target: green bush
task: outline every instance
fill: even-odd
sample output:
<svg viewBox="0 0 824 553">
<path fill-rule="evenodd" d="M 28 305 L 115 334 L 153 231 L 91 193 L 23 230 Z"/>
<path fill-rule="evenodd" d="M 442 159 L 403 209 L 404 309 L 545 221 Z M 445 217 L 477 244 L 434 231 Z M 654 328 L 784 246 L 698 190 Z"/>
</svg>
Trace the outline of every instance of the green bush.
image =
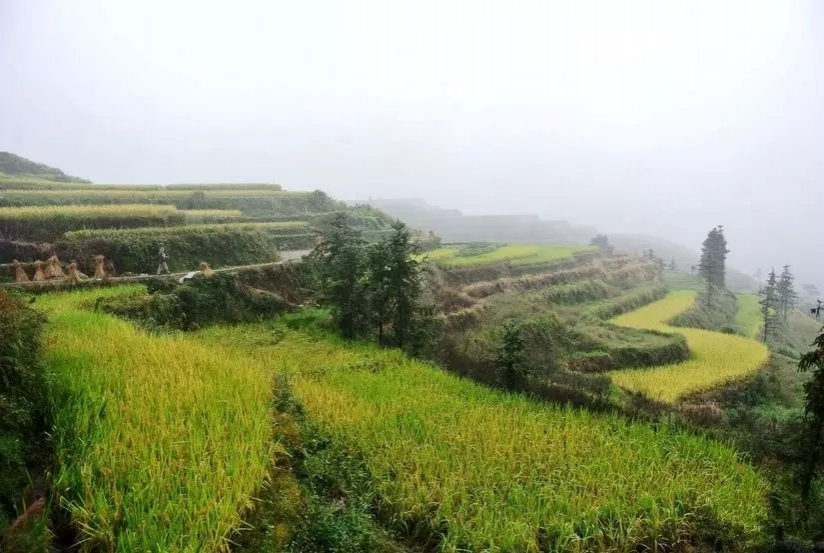
<svg viewBox="0 0 824 553">
<path fill-rule="evenodd" d="M 153 329 L 192 330 L 206 325 L 220 322 L 237 323 L 254 321 L 281 313 L 289 309 L 292 305 L 277 293 L 254 288 L 242 283 L 236 274 L 226 273 L 216 273 L 209 276 L 200 274 L 180 285 L 167 279 L 156 279 L 147 286 L 149 293 L 111 298 L 105 301 L 101 306 L 104 311 L 126 318 Z"/>
<path fill-rule="evenodd" d="M 0 289 L 0 528 L 3 528 L 3 518 L 7 520 L 15 514 L 15 508 L 19 507 L 20 493 L 28 481 L 27 465 L 36 454 L 41 443 L 46 419 L 45 402 L 46 398 L 44 377 L 39 360 L 40 337 L 43 321 L 41 316 L 5 291 Z"/>
</svg>

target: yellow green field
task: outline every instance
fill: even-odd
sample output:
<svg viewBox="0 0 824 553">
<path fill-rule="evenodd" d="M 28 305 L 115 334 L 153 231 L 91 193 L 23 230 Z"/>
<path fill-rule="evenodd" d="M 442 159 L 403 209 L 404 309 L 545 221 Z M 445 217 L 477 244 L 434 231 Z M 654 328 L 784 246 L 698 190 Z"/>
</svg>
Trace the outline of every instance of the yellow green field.
<svg viewBox="0 0 824 553">
<path fill-rule="evenodd" d="M 738 294 L 737 297 L 738 310 L 735 319 L 735 324 L 743 330 L 746 336 L 753 337 L 757 337 L 761 328 L 761 317 L 759 301 L 759 296 L 756 294 Z"/>
<path fill-rule="evenodd" d="M 209 233 L 229 231 L 300 231 L 305 230 L 308 234 L 310 226 L 304 221 L 282 221 L 278 222 L 254 222 L 194 224 L 169 227 L 147 227 L 116 229 L 91 229 L 66 232 L 63 236 L 69 240 L 78 240 L 99 238 L 104 239 L 124 239 L 132 237 L 149 236 L 160 233 L 167 235 L 196 233 Z"/>
<path fill-rule="evenodd" d="M 58 468 L 53 477 L 54 490 L 80 530 L 84 551 L 135 552 L 139 551 L 190 552 L 227 551 L 230 531 L 239 526 L 244 510 L 252 506 L 253 495 L 260 487 L 273 452 L 272 419 L 269 409 L 272 392 L 270 371 L 230 358 L 180 336 L 150 335 L 115 317 L 79 309 L 80 305 L 102 297 L 134 291 L 138 288 L 120 288 L 39 297 L 37 305 L 49 318 L 45 358 L 53 373 L 52 391 L 55 457 Z"/>
<path fill-rule="evenodd" d="M 377 496 L 374 508 L 381 521 L 405 536 L 431 537 L 440 551 L 636 551 L 639 547 L 654 550 L 690 537 L 706 520 L 716 521 L 727 537 L 743 545 L 758 535 L 766 518 L 766 483 L 730 447 L 700 436 L 533 401 L 519 394 L 506 394 L 457 377 L 424 362 L 410 360 L 397 351 L 344 343 L 328 335 L 304 334 L 278 322 L 214 327 L 190 335 L 151 335 L 108 315 L 85 311 L 98 297 L 133 292 L 139 288 L 120 288 L 40 297 L 37 304 L 49 317 L 46 360 L 53 369 L 57 493 L 80 528 L 84 551 L 226 552 L 228 531 L 241 525 L 241 516 L 264 479 L 267 462 L 273 454 L 271 405 L 273 375 L 286 373 L 310 420 L 366 461 Z"/>
<path fill-rule="evenodd" d="M 20 219 L 20 220 L 64 218 L 117 217 L 142 217 L 165 216 L 181 213 L 174 206 L 168 205 L 138 204 L 123 204 L 121 205 L 83 205 L 47 206 L 0 207 L 0 219 Z"/>
<path fill-rule="evenodd" d="M 740 462 L 732 450 L 714 441 L 664 428 L 657 433 L 647 425 L 533 401 L 519 394 L 506 394 L 452 375 L 429 364 L 410 360 L 397 351 L 348 345 L 333 338 L 304 335 L 274 324 L 212 328 L 199 332 L 196 339 L 233 358 L 291 376 L 292 387 L 311 419 L 366 459 L 377 488 L 381 517 L 406 534 L 440 536 L 441 551 L 605 551 L 628 552 L 639 546 L 655 550 L 695 531 L 698 512 L 731 525 L 742 543 L 757 532 L 765 513 L 763 481 L 753 470 Z"/>
<path fill-rule="evenodd" d="M 594 250 L 594 247 L 588 246 L 508 244 L 482 254 L 461 256 L 459 247 L 449 247 L 439 248 L 425 253 L 423 257 L 445 268 L 457 268 L 489 265 L 504 262 L 508 262 L 514 265 L 535 265 L 548 263 L 571 258 L 575 254 Z"/>
<path fill-rule="evenodd" d="M 697 295 L 695 291 L 682 290 L 669 293 L 666 298 L 615 318 L 612 322 L 620 326 L 681 334 L 686 337 L 691 353 L 691 358 L 685 362 L 653 368 L 618 370 L 608 373 L 614 383 L 626 389 L 642 392 L 651 398 L 668 402 L 674 402 L 683 395 L 700 390 L 714 387 L 752 374 L 768 360 L 769 352 L 765 345 L 748 338 L 698 329 L 674 327 L 667 324 L 668 320 L 692 306 Z"/>
</svg>

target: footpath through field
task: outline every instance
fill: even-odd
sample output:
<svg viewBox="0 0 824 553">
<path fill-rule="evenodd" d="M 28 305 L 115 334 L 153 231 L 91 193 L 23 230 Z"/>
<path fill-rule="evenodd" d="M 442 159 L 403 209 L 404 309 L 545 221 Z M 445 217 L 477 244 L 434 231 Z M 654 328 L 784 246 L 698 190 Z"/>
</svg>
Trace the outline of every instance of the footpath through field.
<svg viewBox="0 0 824 553">
<path fill-rule="evenodd" d="M 767 361 L 769 353 L 765 345 L 749 338 L 699 329 L 670 326 L 667 321 L 690 308 L 697 297 L 696 291 L 681 290 L 671 292 L 663 299 L 613 319 L 614 324 L 625 327 L 683 334 L 686 338 L 691 352 L 691 358 L 685 362 L 651 368 L 610 371 L 609 375 L 615 383 L 623 388 L 641 392 L 653 399 L 672 402 L 689 393 L 710 388 L 745 377 L 755 371 Z"/>
</svg>

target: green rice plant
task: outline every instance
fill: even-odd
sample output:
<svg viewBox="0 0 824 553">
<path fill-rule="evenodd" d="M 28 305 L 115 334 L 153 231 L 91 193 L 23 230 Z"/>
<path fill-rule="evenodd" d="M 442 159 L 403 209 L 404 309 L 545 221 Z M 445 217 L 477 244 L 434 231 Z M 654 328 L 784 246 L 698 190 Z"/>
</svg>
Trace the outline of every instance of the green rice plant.
<svg viewBox="0 0 824 553">
<path fill-rule="evenodd" d="M 441 247 L 418 254 L 419 261 L 434 262 L 454 257 L 458 254 L 458 248 L 454 247 Z"/>
<path fill-rule="evenodd" d="M 480 266 L 502 263 L 509 263 L 513 265 L 539 265 L 572 258 L 574 254 L 595 250 L 591 246 L 576 246 L 512 244 L 499 247 L 491 251 L 477 255 L 463 256 L 447 256 L 437 261 L 439 265 L 445 268 L 458 268 Z"/>
<path fill-rule="evenodd" d="M 653 399 L 669 402 L 673 402 L 685 394 L 722 385 L 731 381 L 742 379 L 758 370 L 769 359 L 769 351 L 765 345 L 747 338 L 705 330 L 669 326 L 666 321 L 690 308 L 693 304 L 697 295 L 695 291 L 683 290 L 669 293 L 665 298 L 614 319 L 614 324 L 634 328 L 681 334 L 686 338 L 691 352 L 691 358 L 685 362 L 651 368 L 613 371 L 609 373 L 614 383 L 623 388 L 641 392 Z"/>
<path fill-rule="evenodd" d="M 305 221 L 280 221 L 278 222 L 253 222 L 231 223 L 196 224 L 184 225 L 173 227 L 150 227 L 119 229 L 87 229 L 66 232 L 63 237 L 67 240 L 115 239 L 130 239 L 158 235 L 170 236 L 194 233 L 200 234 L 230 231 L 250 231 L 273 232 L 279 234 L 305 234 L 311 232 Z"/>
<path fill-rule="evenodd" d="M 244 214 L 239 210 L 200 209 L 184 210 L 185 221 L 188 223 L 222 223 L 231 222 L 235 220 L 244 218 Z"/>
<path fill-rule="evenodd" d="M 34 241 L 52 241 L 68 231 L 85 228 L 128 228 L 148 226 L 182 225 L 185 217 L 174 206 L 139 204 L 80 206 L 52 206 L 0 207 L 0 238 Z"/>
<path fill-rule="evenodd" d="M 399 532 L 433 544 L 440 551 L 615 551 L 660 550 L 706 536 L 741 547 L 758 536 L 766 516 L 764 478 L 738 459 L 734 450 L 716 441 L 662 427 L 655 430 L 647 425 L 533 401 L 523 396 L 495 391 L 422 362 L 410 360 L 397 351 L 344 343 L 334 338 L 292 331 L 285 325 L 260 324 L 211 328 L 198 332 L 194 338 L 220 355 L 287 375 L 310 420 L 365 459 L 377 496 L 375 503 L 379 519 Z"/>
<path fill-rule="evenodd" d="M 758 336 L 762 325 L 759 301 L 759 295 L 750 293 L 752 294 L 737 294 L 738 309 L 735 318 L 735 324 L 743 330 L 746 336 L 753 338 Z"/>
<path fill-rule="evenodd" d="M 79 307 L 100 297 L 142 292 L 138 286 L 42 296 L 36 304 L 49 316 L 45 357 L 52 373 L 50 396 L 54 418 L 53 440 L 57 467 L 51 482 L 61 506 L 68 511 L 79 534 L 81 551 L 135 552 L 140 551 L 188 552 L 217 552 L 229 550 L 228 535 L 241 525 L 241 515 L 252 506 L 253 495 L 263 482 L 274 448 L 270 407 L 272 396 L 271 373 L 260 366 L 233 359 L 179 336 L 150 335 L 113 316 L 83 311 Z"/>
</svg>

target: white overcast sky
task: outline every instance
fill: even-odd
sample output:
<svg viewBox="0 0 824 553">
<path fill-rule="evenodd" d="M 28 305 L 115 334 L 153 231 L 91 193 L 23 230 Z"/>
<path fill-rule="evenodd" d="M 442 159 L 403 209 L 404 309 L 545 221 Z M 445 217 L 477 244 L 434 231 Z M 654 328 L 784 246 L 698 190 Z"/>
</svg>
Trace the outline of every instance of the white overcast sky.
<svg viewBox="0 0 824 553">
<path fill-rule="evenodd" d="M 292 189 L 321 188 L 342 199 L 415 197 L 470 213 L 531 212 L 614 231 L 648 232 L 696 246 L 711 226 L 726 224 L 732 263 L 748 271 L 792 262 L 803 279 L 824 283 L 824 255 L 820 243 L 824 205 L 824 3 L 817 0 L 609 1 L 313 1 L 0 0 L 0 147 L 98 182 L 138 183 L 224 181 L 279 182 Z"/>
</svg>

